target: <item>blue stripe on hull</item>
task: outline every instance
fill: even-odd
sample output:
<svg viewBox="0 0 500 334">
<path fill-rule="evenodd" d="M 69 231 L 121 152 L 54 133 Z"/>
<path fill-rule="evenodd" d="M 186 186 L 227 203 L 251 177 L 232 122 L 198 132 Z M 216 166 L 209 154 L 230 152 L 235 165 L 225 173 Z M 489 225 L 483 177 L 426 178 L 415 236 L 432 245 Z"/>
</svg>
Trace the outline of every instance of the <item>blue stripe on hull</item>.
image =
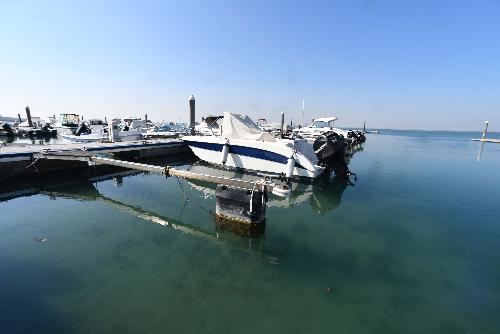
<svg viewBox="0 0 500 334">
<path fill-rule="evenodd" d="M 242 146 L 234 145 L 229 145 L 229 153 L 270 161 L 279 163 L 286 164 L 288 160 L 288 157 L 272 152 L 260 149 Z M 222 152 L 223 144 L 213 143 L 200 142 L 188 141 L 188 145 L 190 146 L 208 150 Z M 301 167 L 297 162 L 296 166 Z"/>
</svg>

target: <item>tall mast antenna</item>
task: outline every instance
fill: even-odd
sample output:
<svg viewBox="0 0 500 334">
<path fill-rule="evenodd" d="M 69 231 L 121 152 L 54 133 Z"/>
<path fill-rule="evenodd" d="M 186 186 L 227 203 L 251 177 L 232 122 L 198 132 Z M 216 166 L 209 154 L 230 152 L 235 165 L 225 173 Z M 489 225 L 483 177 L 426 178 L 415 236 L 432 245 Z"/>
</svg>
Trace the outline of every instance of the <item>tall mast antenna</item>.
<svg viewBox="0 0 500 334">
<path fill-rule="evenodd" d="M 305 125 L 304 121 L 305 121 L 304 115 L 305 105 L 305 100 L 303 96 L 302 103 L 302 124 Z"/>
</svg>

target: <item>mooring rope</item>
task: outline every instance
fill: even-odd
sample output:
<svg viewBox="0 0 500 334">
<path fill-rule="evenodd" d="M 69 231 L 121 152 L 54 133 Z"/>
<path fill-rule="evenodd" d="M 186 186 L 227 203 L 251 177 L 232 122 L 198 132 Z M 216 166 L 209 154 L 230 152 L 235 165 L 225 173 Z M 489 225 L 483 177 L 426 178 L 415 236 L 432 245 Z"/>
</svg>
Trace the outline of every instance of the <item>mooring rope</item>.
<svg viewBox="0 0 500 334">
<path fill-rule="evenodd" d="M 210 215 L 215 216 L 215 213 L 211 210 L 204 207 L 190 200 L 187 194 L 187 193 L 181 183 L 180 177 L 176 176 L 177 182 L 185 198 L 186 202 L 192 203 L 195 206 L 205 211 L 210 214 Z"/>
</svg>

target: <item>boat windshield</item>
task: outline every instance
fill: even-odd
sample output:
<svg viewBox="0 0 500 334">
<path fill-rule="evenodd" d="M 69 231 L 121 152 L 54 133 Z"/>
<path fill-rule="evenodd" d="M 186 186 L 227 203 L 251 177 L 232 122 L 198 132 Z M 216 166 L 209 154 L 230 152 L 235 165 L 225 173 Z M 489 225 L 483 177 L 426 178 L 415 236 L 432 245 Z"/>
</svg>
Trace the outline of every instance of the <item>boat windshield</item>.
<svg viewBox="0 0 500 334">
<path fill-rule="evenodd" d="M 80 121 L 80 119 L 79 115 L 73 114 L 61 114 L 60 117 L 61 124 L 64 126 L 78 126 Z"/>
<path fill-rule="evenodd" d="M 311 126 L 311 127 L 318 128 L 328 127 L 330 126 L 330 122 L 322 121 L 314 121 Z"/>
</svg>

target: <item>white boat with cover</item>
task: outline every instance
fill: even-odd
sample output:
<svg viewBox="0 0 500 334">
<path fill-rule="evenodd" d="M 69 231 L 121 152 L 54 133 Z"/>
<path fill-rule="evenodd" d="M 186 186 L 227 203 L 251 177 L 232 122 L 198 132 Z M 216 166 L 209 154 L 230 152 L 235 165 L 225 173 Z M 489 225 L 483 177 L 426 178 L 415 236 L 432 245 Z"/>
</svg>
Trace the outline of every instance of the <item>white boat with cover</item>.
<svg viewBox="0 0 500 334">
<path fill-rule="evenodd" d="M 313 145 L 304 139 L 283 139 L 277 138 L 259 128 L 249 117 L 232 114 L 225 112 L 220 136 L 186 136 L 182 138 L 188 145 L 197 157 L 212 164 L 223 165 L 234 168 L 270 174 L 282 175 L 288 178 L 296 177 L 315 178 L 322 174 L 325 169 L 324 159 L 319 159 Z M 342 159 L 344 159 L 344 151 L 342 151 Z M 321 146 L 320 151 L 325 148 Z"/>
</svg>

